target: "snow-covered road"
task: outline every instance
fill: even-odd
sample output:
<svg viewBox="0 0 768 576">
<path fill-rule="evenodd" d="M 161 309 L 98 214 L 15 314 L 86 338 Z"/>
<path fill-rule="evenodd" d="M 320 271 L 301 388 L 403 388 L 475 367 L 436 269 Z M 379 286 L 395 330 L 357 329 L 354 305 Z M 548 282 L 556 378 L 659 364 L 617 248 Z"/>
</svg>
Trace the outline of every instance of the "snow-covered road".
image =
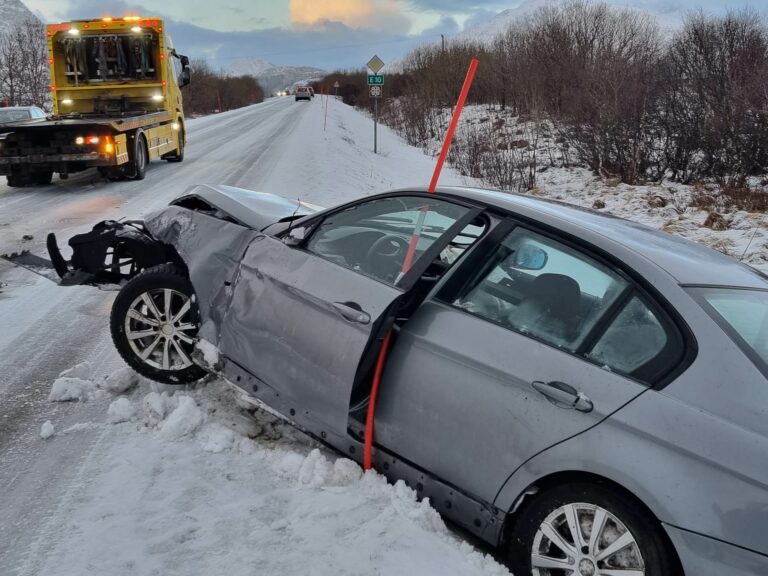
<svg viewBox="0 0 768 576">
<path fill-rule="evenodd" d="M 142 381 L 126 390 L 119 389 L 129 378 L 109 339 L 108 319 L 113 293 L 87 288 L 59 288 L 48 280 L 0 261 L 0 575 L 108 575 L 397 574 L 504 574 L 503 568 L 446 530 L 439 517 L 404 486 L 391 487 L 375 474 L 363 475 L 353 463 L 321 450 L 296 433 L 261 413 L 258 425 L 244 416 L 224 384 L 215 382 L 195 390 L 176 390 Z M 107 183 L 90 172 L 41 188 L 12 189 L 0 184 L 0 254 L 25 249 L 44 256 L 45 234 L 56 231 L 62 247 L 67 239 L 105 218 L 138 218 L 163 205 L 193 183 L 221 183 L 264 190 L 325 205 L 390 188 L 427 183 L 434 161 L 406 145 L 388 130 L 380 128 L 380 155 L 371 154 L 371 121 L 333 99 L 329 104 L 327 128 L 324 132 L 324 101 L 319 97 L 309 104 L 286 98 L 189 122 L 187 158 L 183 164 L 152 163 L 145 181 Z M 55 379 L 64 371 L 76 365 L 81 402 L 53 402 L 48 399 Z M 463 183 L 453 172 L 446 171 L 443 183 Z"/>
</svg>

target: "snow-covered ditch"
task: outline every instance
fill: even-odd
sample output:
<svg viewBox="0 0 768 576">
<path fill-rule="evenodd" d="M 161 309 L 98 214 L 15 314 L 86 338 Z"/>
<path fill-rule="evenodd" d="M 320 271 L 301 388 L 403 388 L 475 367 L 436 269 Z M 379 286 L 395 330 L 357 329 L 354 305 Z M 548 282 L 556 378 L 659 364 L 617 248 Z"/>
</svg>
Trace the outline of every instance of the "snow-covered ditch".
<svg viewBox="0 0 768 576">
<path fill-rule="evenodd" d="M 85 422 L 59 432 L 47 421 L 39 434 L 48 442 L 76 442 L 80 430 L 99 428 L 101 436 L 95 449 L 82 464 L 71 494 L 66 494 L 31 548 L 21 574 L 72 575 L 96 574 L 123 575 L 241 575 L 270 574 L 278 575 L 413 574 L 425 575 L 507 574 L 506 569 L 450 532 L 438 514 L 403 483 L 392 485 L 375 472 L 364 473 L 355 462 L 331 453 L 265 412 L 239 407 L 235 392 L 220 380 L 188 389 L 153 384 L 126 368 L 100 378 L 87 362 L 64 372 L 52 385 L 51 401 L 92 401 L 105 395 L 110 402 L 103 421 Z"/>
</svg>

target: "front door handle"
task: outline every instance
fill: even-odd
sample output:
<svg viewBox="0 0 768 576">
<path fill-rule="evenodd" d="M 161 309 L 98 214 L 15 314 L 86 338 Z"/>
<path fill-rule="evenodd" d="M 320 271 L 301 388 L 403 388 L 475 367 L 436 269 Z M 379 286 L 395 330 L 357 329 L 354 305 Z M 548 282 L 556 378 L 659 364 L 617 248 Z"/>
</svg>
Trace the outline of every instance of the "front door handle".
<svg viewBox="0 0 768 576">
<path fill-rule="evenodd" d="M 367 325 L 370 321 L 370 315 L 361 309 L 361 308 L 356 302 L 334 302 L 333 307 L 346 319 L 352 322 Z"/>
<path fill-rule="evenodd" d="M 532 383 L 533 388 L 543 395 L 547 400 L 560 407 L 574 409 L 581 412 L 587 413 L 592 411 L 594 406 L 591 400 L 585 395 L 566 383 L 556 381 L 548 382 L 536 381 Z"/>
</svg>

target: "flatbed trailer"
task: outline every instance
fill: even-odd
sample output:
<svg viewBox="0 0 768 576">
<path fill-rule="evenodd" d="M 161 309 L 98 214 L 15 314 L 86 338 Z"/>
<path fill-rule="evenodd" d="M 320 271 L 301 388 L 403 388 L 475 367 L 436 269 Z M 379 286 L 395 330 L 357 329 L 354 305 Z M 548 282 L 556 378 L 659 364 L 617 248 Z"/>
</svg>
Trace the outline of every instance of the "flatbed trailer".
<svg viewBox="0 0 768 576">
<path fill-rule="evenodd" d="M 45 120 L 28 120 L 0 128 L 0 174 L 5 175 L 10 186 L 50 183 L 54 172 L 63 177 L 95 166 L 106 177 L 143 179 L 148 162 L 159 158 L 179 162 L 183 159 L 186 136 L 180 88 L 190 82 L 190 71 L 187 58 L 176 53 L 160 19 L 128 17 L 91 20 L 49 25 L 47 30 L 49 59 L 52 80 L 53 114 Z"/>
</svg>

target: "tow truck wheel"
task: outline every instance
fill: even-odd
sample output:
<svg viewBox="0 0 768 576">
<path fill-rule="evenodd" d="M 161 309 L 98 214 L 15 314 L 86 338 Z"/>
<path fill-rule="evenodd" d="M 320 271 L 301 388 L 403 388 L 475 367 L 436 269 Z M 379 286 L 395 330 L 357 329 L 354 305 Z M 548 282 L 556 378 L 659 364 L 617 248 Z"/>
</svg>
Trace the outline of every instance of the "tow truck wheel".
<svg viewBox="0 0 768 576">
<path fill-rule="evenodd" d="M 168 162 L 181 162 L 184 160 L 185 138 L 185 132 L 182 127 L 179 132 L 179 145 L 176 151 L 170 155 L 165 158 Z"/>
<path fill-rule="evenodd" d="M 47 185 L 51 184 L 53 175 L 53 171 L 40 171 L 38 172 L 34 172 L 31 176 L 32 182 L 37 185 Z"/>
<path fill-rule="evenodd" d="M 147 157 L 147 153 L 146 142 L 143 135 L 137 135 L 135 139 L 135 145 L 133 159 L 133 166 L 134 172 L 133 179 L 138 180 L 142 180 L 146 177 Z"/>
<path fill-rule="evenodd" d="M 159 382 L 169 384 L 185 384 L 194 382 L 204 377 L 206 372 L 191 360 L 199 325 L 199 315 L 191 282 L 172 264 L 164 264 L 144 270 L 128 282 L 119 292 L 112 307 L 110 325 L 113 341 L 119 353 L 128 364 L 141 375 Z"/>
<path fill-rule="evenodd" d="M 10 187 L 23 187 L 31 182 L 29 176 L 22 174 L 8 174 L 6 178 L 7 178 L 7 185 Z"/>
</svg>

